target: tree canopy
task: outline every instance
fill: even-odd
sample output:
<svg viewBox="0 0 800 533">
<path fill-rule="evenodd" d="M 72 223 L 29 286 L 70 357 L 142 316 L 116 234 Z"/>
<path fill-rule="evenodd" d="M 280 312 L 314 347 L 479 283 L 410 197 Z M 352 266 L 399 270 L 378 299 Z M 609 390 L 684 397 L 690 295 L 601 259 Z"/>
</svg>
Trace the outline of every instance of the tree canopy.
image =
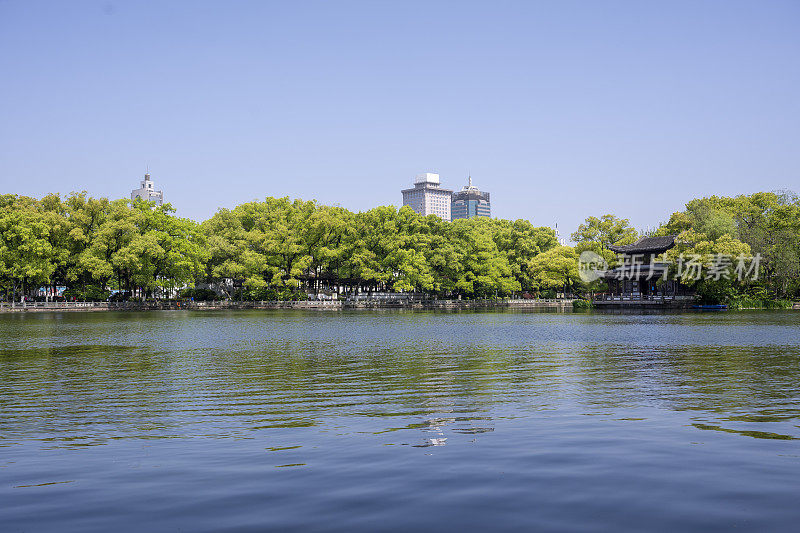
<svg viewBox="0 0 800 533">
<path fill-rule="evenodd" d="M 657 231 L 658 235 L 676 234 L 678 245 L 672 255 L 682 252 L 701 255 L 707 264 L 710 254 L 721 253 L 735 256 L 742 253 L 759 257 L 757 279 L 738 283 L 720 281 L 717 285 L 724 284 L 728 293 L 749 292 L 769 295 L 774 298 L 787 298 L 800 296 L 800 198 L 792 192 L 761 192 L 750 195 L 742 195 L 735 197 L 722 197 L 714 196 L 693 200 L 687 203 L 684 211 L 676 212 Z M 704 281 L 699 289 L 712 285 Z"/>
<path fill-rule="evenodd" d="M 536 291 L 542 287 L 531 275 L 530 264 L 532 258 L 556 245 L 555 233 L 551 228 L 536 227 L 524 220 L 511 221 L 483 218 L 447 222 L 435 216 L 422 217 L 409 208 L 379 207 L 360 213 L 298 200 L 268 198 L 263 202 L 251 202 L 229 210 L 221 210 L 200 226 L 208 239 L 209 259 L 206 282 L 233 280 L 247 297 L 265 296 L 297 288 L 316 291 L 334 286 L 357 290 L 419 291 L 432 294 L 474 296 L 507 295 L 524 290 Z"/>
<path fill-rule="evenodd" d="M 175 288 L 191 283 L 204 273 L 207 256 L 204 236 L 193 221 L 175 217 L 169 204 L 159 207 L 140 201 L 93 199 L 81 193 L 71 195 L 63 201 L 58 195 L 50 195 L 38 201 L 27 197 L 10 195 L 0 196 L 0 286 L 7 295 L 43 286 L 66 286 L 80 295 L 90 287 L 95 293 L 105 293 L 110 286 L 128 291 L 138 289 L 146 296 L 159 290 Z"/>
<path fill-rule="evenodd" d="M 21 196 L 0 196 L 0 286 L 7 296 L 44 286 L 68 286 L 71 295 L 107 295 L 111 289 L 146 297 L 173 295 L 178 289 L 203 284 L 224 289 L 230 297 L 266 299 L 291 297 L 333 288 L 355 291 L 419 291 L 435 295 L 482 297 L 545 289 L 530 267 L 534 257 L 556 246 L 555 231 L 523 220 L 511 221 L 485 218 L 447 222 L 433 216 L 422 217 L 409 208 L 380 207 L 358 213 L 309 201 L 273 198 L 245 203 L 230 210 L 223 209 L 201 224 L 175 216 L 171 205 L 158 206 L 146 202 L 89 198 L 85 193 L 74 193 L 66 198 L 53 194 L 39 200 Z"/>
<path fill-rule="evenodd" d="M 290 198 L 268 198 L 221 210 L 200 224 L 177 216 L 170 205 L 157 206 L 146 202 L 87 197 L 86 193 L 74 193 L 64 198 L 52 194 L 40 199 L 14 195 L 0 195 L 0 290 L 8 299 L 41 287 L 66 286 L 74 297 L 108 297 L 109 289 L 146 297 L 175 295 L 179 289 L 203 285 L 234 298 L 257 299 L 288 298 L 319 291 L 415 291 L 442 297 L 478 297 L 602 290 L 602 280 L 586 286 L 578 277 L 578 256 L 582 251 L 593 250 L 613 265 L 617 256 L 608 247 L 633 243 L 640 235 L 628 220 L 610 214 L 588 217 L 572 236 L 575 247 L 559 246 L 553 229 L 522 220 L 479 218 L 445 221 L 435 216 L 421 216 L 408 207 L 384 206 L 356 213 L 343 208 Z M 761 193 L 746 196 L 701 198 L 689 201 L 684 210 L 673 214 L 653 235 L 677 235 L 678 244 L 667 256 L 675 261 L 682 254 L 698 255 L 707 263 L 717 254 L 759 255 L 758 279 L 740 283 L 727 280 L 703 280 L 695 288 L 729 295 L 755 291 L 780 299 L 800 295 L 800 200 L 793 192 Z"/>
</svg>

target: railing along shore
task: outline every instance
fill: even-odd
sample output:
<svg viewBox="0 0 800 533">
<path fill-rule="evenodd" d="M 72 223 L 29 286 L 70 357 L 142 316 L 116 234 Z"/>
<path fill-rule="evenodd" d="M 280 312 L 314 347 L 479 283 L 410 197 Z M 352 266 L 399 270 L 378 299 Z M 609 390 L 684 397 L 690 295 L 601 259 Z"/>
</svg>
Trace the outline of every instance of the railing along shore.
<svg viewBox="0 0 800 533">
<path fill-rule="evenodd" d="M 695 296 L 687 295 L 661 296 L 657 295 L 613 295 L 603 294 L 594 296 L 593 301 L 651 301 L 658 302 L 685 301 L 694 300 Z"/>
</svg>

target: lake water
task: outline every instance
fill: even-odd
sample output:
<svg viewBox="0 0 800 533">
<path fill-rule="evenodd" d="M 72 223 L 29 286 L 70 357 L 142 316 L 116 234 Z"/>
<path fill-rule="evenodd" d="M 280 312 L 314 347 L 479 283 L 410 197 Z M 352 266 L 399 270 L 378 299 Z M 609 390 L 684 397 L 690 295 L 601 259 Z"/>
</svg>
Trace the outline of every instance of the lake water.
<svg viewBox="0 0 800 533">
<path fill-rule="evenodd" d="M 800 522 L 800 312 L 623 315 L 531 312 L 315 312 L 287 311 L 179 312 L 0 315 L 0 528 L 4 531 L 283 531 L 558 530 L 581 531 L 771 530 L 796 531 Z"/>
</svg>

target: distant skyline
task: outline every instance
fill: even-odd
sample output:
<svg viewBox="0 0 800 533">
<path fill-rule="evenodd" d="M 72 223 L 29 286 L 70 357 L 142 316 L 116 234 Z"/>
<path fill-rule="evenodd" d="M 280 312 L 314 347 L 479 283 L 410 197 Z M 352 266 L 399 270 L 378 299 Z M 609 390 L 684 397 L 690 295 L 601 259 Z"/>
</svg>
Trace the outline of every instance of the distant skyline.
<svg viewBox="0 0 800 533">
<path fill-rule="evenodd" d="M 639 229 L 656 226 L 696 196 L 749 194 L 761 190 L 800 189 L 800 2 L 394 2 L 32 2 L 0 0 L 0 67 L 3 71 L 0 130 L 1 192 L 35 196 L 84 190 L 93 196 L 128 198 L 149 166 L 152 178 L 181 216 L 203 221 L 218 209 L 269 196 L 311 199 L 361 212 L 379 205 L 402 205 L 401 193 L 420 172 L 439 172 L 444 187 L 460 190 L 470 173 L 476 186 L 492 193 L 492 216 L 558 227 L 566 238 L 586 216 L 610 213 L 629 219 Z"/>
</svg>

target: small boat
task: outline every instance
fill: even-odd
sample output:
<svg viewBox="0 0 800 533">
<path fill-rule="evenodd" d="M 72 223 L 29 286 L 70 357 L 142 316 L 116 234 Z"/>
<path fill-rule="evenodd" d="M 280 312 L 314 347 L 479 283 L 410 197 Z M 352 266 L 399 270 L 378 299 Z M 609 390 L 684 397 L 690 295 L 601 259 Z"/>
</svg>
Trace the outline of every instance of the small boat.
<svg viewBox="0 0 800 533">
<path fill-rule="evenodd" d="M 727 310 L 728 306 L 724 304 L 708 304 L 704 305 L 693 305 L 692 307 L 693 309 L 708 310 Z"/>
</svg>

